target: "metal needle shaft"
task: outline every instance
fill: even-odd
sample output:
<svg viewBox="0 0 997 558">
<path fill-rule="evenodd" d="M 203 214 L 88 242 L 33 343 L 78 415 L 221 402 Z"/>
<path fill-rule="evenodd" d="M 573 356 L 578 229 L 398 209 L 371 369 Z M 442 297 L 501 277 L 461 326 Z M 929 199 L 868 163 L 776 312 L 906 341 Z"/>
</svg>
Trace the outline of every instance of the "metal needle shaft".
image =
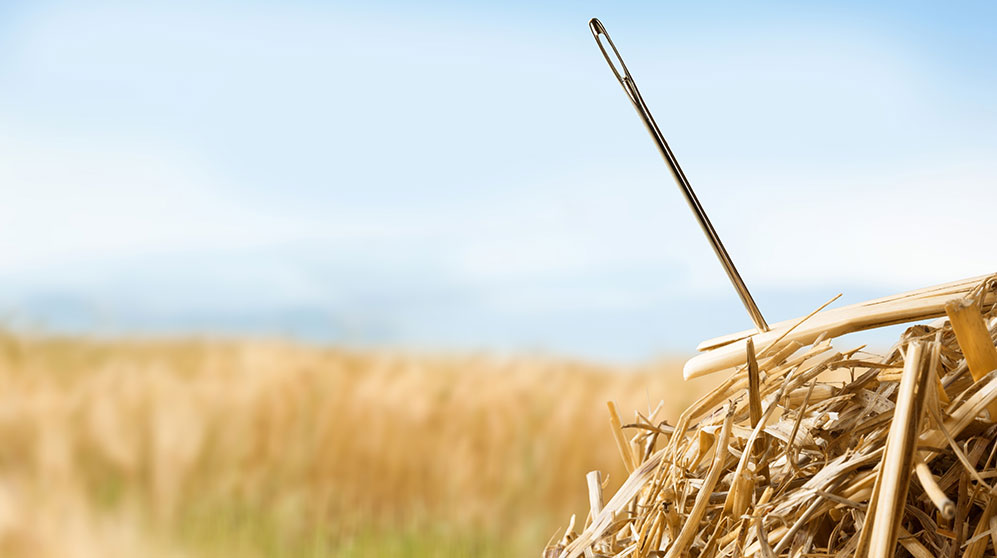
<svg viewBox="0 0 997 558">
<path fill-rule="evenodd" d="M 590 28 L 601 51 L 650 134 L 708 239 L 759 332 L 767 332 L 769 328 L 766 322 L 709 219 L 668 144 L 653 118 L 623 60 L 602 23 L 594 17 L 589 23 Z M 601 38 L 604 36 L 614 56 L 611 56 Z"/>
</svg>

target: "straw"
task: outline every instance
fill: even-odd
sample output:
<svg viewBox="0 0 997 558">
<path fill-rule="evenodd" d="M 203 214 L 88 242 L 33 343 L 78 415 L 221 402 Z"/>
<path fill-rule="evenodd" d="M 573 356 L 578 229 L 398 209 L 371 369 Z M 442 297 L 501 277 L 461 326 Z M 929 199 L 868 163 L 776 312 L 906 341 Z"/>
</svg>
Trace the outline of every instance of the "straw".
<svg viewBox="0 0 997 558">
<path fill-rule="evenodd" d="M 988 410 L 997 404 L 997 370 L 987 370 L 997 326 L 992 277 L 919 291 L 918 300 L 931 300 L 933 314 L 952 308 L 950 315 L 973 317 L 973 334 L 945 319 L 909 327 L 891 350 L 877 356 L 860 348 L 834 349 L 839 330 L 814 332 L 773 349 L 764 359 L 754 352 L 761 334 L 731 341 L 742 343 L 742 361 L 719 386 L 681 413 L 674 428 L 662 428 L 640 414 L 634 424 L 621 425 L 615 405 L 610 405 L 613 439 L 632 474 L 603 506 L 601 478 L 590 473 L 588 480 L 591 511 L 585 526 L 547 547 L 545 555 L 562 558 L 595 557 L 658 558 L 789 557 L 944 556 L 978 558 L 993 556 L 997 535 L 997 499 L 991 486 L 997 478 L 997 428 Z M 884 305 L 875 301 L 849 310 L 851 323 L 868 323 L 860 308 L 879 314 Z M 804 322 L 791 320 L 798 330 L 829 321 L 819 312 Z M 770 340 L 780 337 L 787 328 L 775 323 Z M 905 297 L 887 297 L 895 309 Z"/>
</svg>

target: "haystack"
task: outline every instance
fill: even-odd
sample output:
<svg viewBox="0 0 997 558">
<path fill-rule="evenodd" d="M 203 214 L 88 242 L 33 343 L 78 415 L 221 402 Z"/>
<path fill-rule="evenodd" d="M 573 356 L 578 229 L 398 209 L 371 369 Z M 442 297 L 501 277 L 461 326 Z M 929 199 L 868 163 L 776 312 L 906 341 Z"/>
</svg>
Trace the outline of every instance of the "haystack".
<svg viewBox="0 0 997 558">
<path fill-rule="evenodd" d="M 572 520 L 563 537 L 546 548 L 545 557 L 838 557 L 994 557 L 997 546 L 997 380 L 997 275 L 962 281 L 843 308 L 816 312 L 804 318 L 776 324 L 766 333 L 744 332 L 701 344 L 705 352 L 688 362 L 686 377 L 727 369 L 725 382 L 684 411 L 673 426 L 659 418 L 660 409 L 625 425 L 610 403 L 610 424 L 629 476 L 607 503 L 603 496 L 603 481 L 597 471 L 587 475 L 591 510 L 583 521 Z M 834 348 L 838 337 L 857 330 L 933 319 L 908 328 L 885 355 L 872 354 L 861 347 Z"/>
</svg>

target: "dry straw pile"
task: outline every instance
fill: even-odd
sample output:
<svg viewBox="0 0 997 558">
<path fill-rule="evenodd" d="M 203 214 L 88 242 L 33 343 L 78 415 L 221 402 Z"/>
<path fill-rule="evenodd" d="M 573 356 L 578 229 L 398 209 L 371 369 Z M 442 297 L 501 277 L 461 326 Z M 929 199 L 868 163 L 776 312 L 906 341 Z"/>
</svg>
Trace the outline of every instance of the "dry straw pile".
<svg viewBox="0 0 997 558">
<path fill-rule="evenodd" d="M 610 417 L 619 450 L 630 475 L 615 494 L 604 504 L 600 474 L 588 474 L 591 511 L 577 534 L 574 517 L 563 538 L 547 547 L 545 556 L 563 558 L 602 556 L 625 557 L 880 557 L 912 555 L 917 558 L 994 556 L 997 540 L 997 502 L 992 485 L 997 481 L 997 349 L 993 340 L 997 326 L 997 276 L 967 280 L 826 312 L 775 325 L 767 334 L 740 333 L 703 344 L 709 351 L 690 361 L 686 376 L 695 376 L 735 362 L 727 381 L 684 411 L 674 426 L 638 413 L 632 424 L 622 424 L 612 403 Z M 834 349 L 833 339 L 855 330 L 932 318 L 936 321 L 910 327 L 888 353 L 879 357 L 857 348 Z"/>
</svg>

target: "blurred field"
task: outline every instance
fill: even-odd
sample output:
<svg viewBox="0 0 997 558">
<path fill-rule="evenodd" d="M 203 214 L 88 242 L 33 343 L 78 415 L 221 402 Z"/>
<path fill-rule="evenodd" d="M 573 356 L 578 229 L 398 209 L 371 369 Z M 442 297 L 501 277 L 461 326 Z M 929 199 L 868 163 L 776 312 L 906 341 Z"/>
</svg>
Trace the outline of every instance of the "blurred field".
<svg viewBox="0 0 997 558">
<path fill-rule="evenodd" d="M 622 483 L 622 469 L 607 424 L 605 401 L 613 398 L 626 413 L 664 399 L 670 420 L 705 386 L 682 383 L 678 361 L 620 370 L 545 357 L 448 356 L 355 352 L 266 341 L 138 340 L 109 341 L 0 335 L 0 555 L 13 557 L 218 556 L 536 556 L 572 513 L 587 512 L 584 472 L 597 468 L 609 475 L 609 491 Z"/>
</svg>

